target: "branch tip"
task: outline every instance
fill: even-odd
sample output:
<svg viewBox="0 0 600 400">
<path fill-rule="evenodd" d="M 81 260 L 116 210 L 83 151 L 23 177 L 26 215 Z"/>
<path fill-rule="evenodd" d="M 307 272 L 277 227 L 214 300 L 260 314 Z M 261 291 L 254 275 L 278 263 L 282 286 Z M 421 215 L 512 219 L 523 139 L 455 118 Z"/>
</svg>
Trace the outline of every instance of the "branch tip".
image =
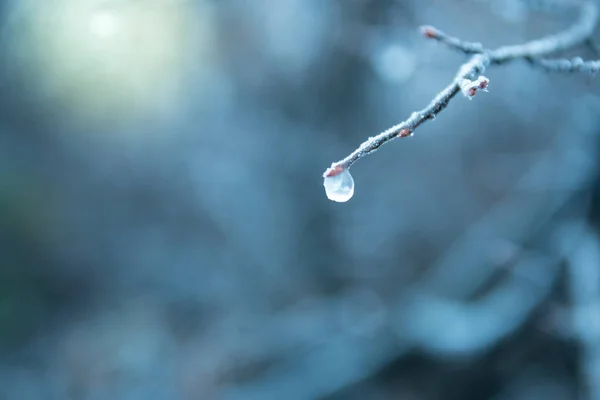
<svg viewBox="0 0 600 400">
<path fill-rule="evenodd" d="M 323 176 L 326 177 L 333 177 L 338 175 L 342 172 L 344 171 L 344 167 L 343 167 L 340 165 L 335 165 L 337 166 L 332 165 L 332 167 L 328 168 L 325 172 Z"/>
<path fill-rule="evenodd" d="M 435 28 L 434 27 L 429 25 L 425 25 L 420 27 L 421 33 L 426 37 L 432 39 L 434 39 L 438 37 L 440 33 L 440 31 Z"/>
</svg>

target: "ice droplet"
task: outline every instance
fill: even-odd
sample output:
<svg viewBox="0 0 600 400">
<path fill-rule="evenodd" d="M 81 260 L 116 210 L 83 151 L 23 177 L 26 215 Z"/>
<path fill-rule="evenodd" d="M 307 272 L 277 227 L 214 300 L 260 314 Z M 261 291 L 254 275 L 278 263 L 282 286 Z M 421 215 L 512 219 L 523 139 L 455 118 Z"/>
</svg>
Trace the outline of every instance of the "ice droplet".
<svg viewBox="0 0 600 400">
<path fill-rule="evenodd" d="M 337 202 L 346 202 L 354 195 L 354 180 L 347 168 L 333 176 L 324 176 L 324 185 L 327 197 L 331 200 Z"/>
</svg>

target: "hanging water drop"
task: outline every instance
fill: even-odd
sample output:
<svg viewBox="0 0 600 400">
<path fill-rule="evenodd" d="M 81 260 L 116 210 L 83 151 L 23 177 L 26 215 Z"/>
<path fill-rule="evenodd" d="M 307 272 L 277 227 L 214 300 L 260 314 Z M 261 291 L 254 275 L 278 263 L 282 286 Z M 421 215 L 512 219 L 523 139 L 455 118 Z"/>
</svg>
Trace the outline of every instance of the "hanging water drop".
<svg viewBox="0 0 600 400">
<path fill-rule="evenodd" d="M 345 202 L 352 198 L 354 191 L 354 182 L 353 178 L 347 169 L 343 169 L 341 172 L 333 174 L 324 174 L 324 185 L 327 197 L 331 200 L 337 202 Z"/>
</svg>

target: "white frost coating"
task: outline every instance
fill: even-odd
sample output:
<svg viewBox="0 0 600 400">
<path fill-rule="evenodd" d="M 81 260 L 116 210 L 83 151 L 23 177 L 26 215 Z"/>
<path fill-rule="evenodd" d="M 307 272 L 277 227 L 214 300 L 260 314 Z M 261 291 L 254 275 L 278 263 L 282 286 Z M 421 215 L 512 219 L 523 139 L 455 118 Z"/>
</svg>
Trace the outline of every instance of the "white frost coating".
<svg viewBox="0 0 600 400">
<path fill-rule="evenodd" d="M 347 168 L 337 175 L 329 177 L 324 177 L 324 185 L 327 197 L 331 200 L 337 202 L 345 202 L 352 198 L 354 191 L 354 180 Z"/>
</svg>

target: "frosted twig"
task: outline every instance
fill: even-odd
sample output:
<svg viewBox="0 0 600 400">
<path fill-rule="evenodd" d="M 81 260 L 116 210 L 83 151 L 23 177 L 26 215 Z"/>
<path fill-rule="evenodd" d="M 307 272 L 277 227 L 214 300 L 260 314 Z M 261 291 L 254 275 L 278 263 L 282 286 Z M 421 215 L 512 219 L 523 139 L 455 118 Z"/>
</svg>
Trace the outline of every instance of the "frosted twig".
<svg viewBox="0 0 600 400">
<path fill-rule="evenodd" d="M 600 69 L 600 60 L 595 60 L 585 61 L 580 57 L 576 57 L 571 59 L 561 58 L 552 59 L 544 58 L 534 58 L 525 56 L 524 58 L 532 64 L 550 72 L 570 72 L 597 73 Z M 422 26 L 421 31 L 425 37 L 438 41 L 450 48 L 466 54 L 470 54 L 491 53 L 492 51 L 485 48 L 481 43 L 464 41 L 459 38 L 448 35 L 432 26 Z M 596 54 L 600 54 L 600 48 L 591 37 L 584 41 L 584 44 L 591 48 Z"/>
<path fill-rule="evenodd" d="M 579 72 L 595 74 L 600 70 L 600 60 L 586 61 L 579 57 L 576 57 L 572 59 L 560 58 L 562 59 L 535 59 L 529 60 L 533 64 L 550 72 Z"/>
<path fill-rule="evenodd" d="M 576 57 L 571 59 L 561 58 L 552 59 L 544 58 L 523 57 L 532 64 L 550 72 L 570 72 L 597 73 L 600 69 L 600 60 L 593 60 L 585 61 L 580 57 Z M 459 38 L 448 35 L 432 26 L 424 26 L 420 28 L 425 37 L 436 40 L 450 48 L 466 54 L 492 53 L 492 51 L 486 48 L 480 43 L 464 41 Z M 600 54 L 600 48 L 591 37 L 583 42 L 596 54 Z"/>
<path fill-rule="evenodd" d="M 584 43 L 589 40 L 596 26 L 598 17 L 598 9 L 593 1 L 570 3 L 579 10 L 579 18 L 567 29 L 559 33 L 551 35 L 519 45 L 504 46 L 493 50 L 486 50 L 479 44 L 466 42 L 447 36 L 437 29 L 428 27 L 421 29 L 426 37 L 438 40 L 453 48 L 469 54 L 475 53 L 468 61 L 461 66 L 451 83 L 435 96 L 433 100 L 422 110 L 412 113 L 410 117 L 404 121 L 363 142 L 359 147 L 342 160 L 333 163 L 323 174 L 324 178 L 333 177 L 348 169 L 359 159 L 375 151 L 384 144 L 394 139 L 412 136 L 413 132 L 424 122 L 433 118 L 446 108 L 452 98 L 461 91 L 471 98 L 480 89 L 485 89 L 487 85 L 487 78 L 477 76 L 484 72 L 489 65 L 500 64 L 518 59 L 537 60 L 556 52 L 563 51 Z M 481 87 L 476 86 L 481 83 Z"/>
<path fill-rule="evenodd" d="M 481 43 L 472 42 L 464 41 L 458 38 L 450 36 L 432 26 L 421 26 L 421 32 L 425 37 L 436 40 L 446 45 L 451 48 L 455 49 L 462 52 L 466 54 L 475 54 L 482 53 L 487 51 Z"/>
</svg>

